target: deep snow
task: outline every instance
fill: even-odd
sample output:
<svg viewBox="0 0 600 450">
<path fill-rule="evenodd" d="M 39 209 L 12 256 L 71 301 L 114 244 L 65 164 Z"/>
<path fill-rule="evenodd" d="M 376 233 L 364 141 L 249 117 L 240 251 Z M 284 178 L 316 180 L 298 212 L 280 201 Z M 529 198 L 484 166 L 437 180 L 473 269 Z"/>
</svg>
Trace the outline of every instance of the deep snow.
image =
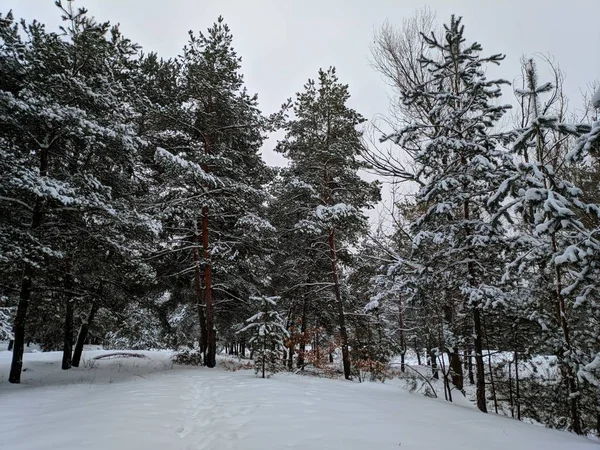
<svg viewBox="0 0 600 450">
<path fill-rule="evenodd" d="M 96 350 L 85 352 L 86 366 L 68 371 L 60 371 L 61 353 L 26 353 L 22 385 L 11 385 L 6 382 L 10 360 L 10 352 L 0 350 L 0 448 L 15 450 L 56 449 L 286 449 L 399 449 L 490 450 L 560 450 L 599 449 L 598 444 L 586 438 L 523 423 L 504 417 L 480 413 L 463 401 L 461 406 L 411 393 L 390 383 L 356 383 L 281 373 L 269 379 L 258 379 L 251 370 L 227 371 L 221 366 L 213 368 L 171 366 L 168 352 L 142 352 L 147 358 L 112 359 L 93 361 L 93 357 L 108 352 Z"/>
</svg>

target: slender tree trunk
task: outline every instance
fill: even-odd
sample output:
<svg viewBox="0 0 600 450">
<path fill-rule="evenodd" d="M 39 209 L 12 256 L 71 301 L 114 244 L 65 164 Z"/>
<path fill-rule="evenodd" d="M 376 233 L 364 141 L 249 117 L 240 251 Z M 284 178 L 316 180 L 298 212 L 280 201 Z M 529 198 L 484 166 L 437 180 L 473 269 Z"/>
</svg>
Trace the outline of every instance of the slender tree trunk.
<svg viewBox="0 0 600 450">
<path fill-rule="evenodd" d="M 485 380 L 482 337 L 482 329 L 480 313 L 479 309 L 475 307 L 473 310 L 474 332 L 474 344 L 475 356 L 476 374 L 477 378 L 476 387 L 477 407 L 483 412 L 487 412 L 485 385 Z"/>
<path fill-rule="evenodd" d="M 62 370 L 69 370 L 72 366 L 73 323 L 73 301 L 70 297 L 65 300 L 65 313 L 64 328 L 63 351 L 62 364 L 61 366 Z"/>
<path fill-rule="evenodd" d="M 240 354 L 241 358 L 245 358 L 246 348 L 245 338 L 243 337 L 242 336 L 240 343 Z"/>
<path fill-rule="evenodd" d="M 14 339 L 10 339 L 12 340 L 9 340 L 7 351 L 12 351 L 14 346 Z"/>
<path fill-rule="evenodd" d="M 267 347 L 267 337 L 266 332 L 264 335 L 263 333 L 262 352 L 262 377 L 264 380 L 265 376 L 266 357 Z M 265 309 L 263 312 L 264 316 L 264 324 L 266 330 L 266 325 L 268 318 L 268 309 L 266 305 L 265 304 Z"/>
<path fill-rule="evenodd" d="M 80 327 L 75 346 L 73 354 L 72 363 L 72 367 L 79 367 L 84 345 L 86 339 L 88 334 L 89 328 L 99 307 L 98 302 L 93 302 L 90 310 L 86 318 Z"/>
<path fill-rule="evenodd" d="M 329 243 L 332 274 L 335 295 L 338 313 L 338 321 L 340 333 L 344 374 L 345 379 L 351 379 L 351 364 L 348 343 L 348 337 L 345 322 L 345 316 L 341 294 L 337 262 L 337 256 L 335 240 L 335 232 L 334 228 L 330 228 L 328 242 Z"/>
<path fill-rule="evenodd" d="M 490 377 L 490 382 L 492 393 L 494 403 L 495 413 L 498 414 L 498 405 L 496 392 L 494 379 L 491 360 L 491 355 L 489 342 L 488 337 L 487 328 L 485 324 L 485 319 L 483 319 L 483 328 L 485 337 L 488 356 L 488 365 Z"/>
<path fill-rule="evenodd" d="M 299 349 L 297 360 L 297 368 L 303 368 L 305 361 L 306 342 L 307 324 L 308 296 L 305 296 L 303 303 L 301 322 L 300 336 Z"/>
<path fill-rule="evenodd" d="M 14 333 L 14 344 L 9 379 L 9 383 L 20 383 L 21 371 L 22 371 L 25 337 L 25 329 L 26 315 L 29 303 L 31 292 L 31 284 L 32 270 L 29 268 L 25 268 L 22 278 L 19 301 L 13 327 Z"/>
<path fill-rule="evenodd" d="M 596 393 L 596 430 L 597 436 L 600 436 L 600 393 Z"/>
<path fill-rule="evenodd" d="M 511 417 L 514 418 L 515 416 L 514 405 L 513 392 L 512 371 L 512 363 L 510 360 L 508 363 L 508 373 L 509 379 L 508 377 L 509 387 L 509 402 L 511 414 Z"/>
<path fill-rule="evenodd" d="M 214 323 L 214 310 L 213 299 L 212 276 L 212 267 L 210 261 L 209 236 L 209 211 L 208 206 L 202 206 L 202 242 L 204 265 L 204 303 L 206 311 L 206 326 L 207 346 L 205 366 L 211 368 L 216 366 L 216 337 Z"/>
<path fill-rule="evenodd" d="M 520 394 L 519 371 L 519 367 L 518 352 L 515 345 L 514 359 L 515 367 L 515 397 L 517 416 L 517 420 L 521 420 L 520 398 Z"/>
<path fill-rule="evenodd" d="M 403 303 L 401 293 L 398 296 L 398 322 L 399 328 L 400 346 L 401 366 L 400 368 L 401 372 L 405 372 L 405 360 L 406 348 L 404 330 L 403 314 L 404 312 Z"/>
<path fill-rule="evenodd" d="M 421 359 L 420 349 L 417 341 L 415 338 L 414 345 L 415 351 L 417 358 L 417 362 L 420 367 L 422 362 Z"/>
<path fill-rule="evenodd" d="M 562 372 L 566 382 L 568 390 L 568 400 L 570 405 L 571 417 L 571 427 L 572 431 L 579 435 L 583 434 L 578 398 L 578 393 L 577 380 L 572 368 L 568 362 L 564 361 L 562 355 L 559 355 L 559 361 L 563 360 L 562 363 Z M 570 349 L 571 345 L 570 340 L 570 330 L 567 321 L 565 302 L 562 292 L 562 274 L 559 266 L 555 265 L 556 288 L 555 293 L 557 302 L 558 318 L 562 331 L 566 349 Z M 556 255 L 557 249 L 556 238 L 554 234 L 552 236 L 552 249 Z"/>
<path fill-rule="evenodd" d="M 571 430 L 577 434 L 583 434 L 581 419 L 578 402 L 578 395 L 577 381 L 572 369 L 568 362 L 564 361 L 563 357 L 564 351 L 570 349 L 570 332 L 567 320 L 564 297 L 562 294 L 562 274 L 559 266 L 555 264 L 555 277 L 556 285 L 555 294 L 557 306 L 557 318 L 562 330 L 566 349 L 560 349 L 558 357 L 562 375 L 565 379 L 568 395 L 567 400 L 569 403 L 571 415 Z M 536 126 L 536 154 L 538 163 L 544 164 L 544 154 L 546 151 L 546 147 L 544 135 L 538 123 Z M 539 116 L 537 92 L 532 92 L 533 100 L 532 104 L 535 118 L 536 120 Z M 552 232 L 551 241 L 553 254 L 556 254 L 557 250 L 556 236 Z M 549 181 L 545 175 L 543 181 L 545 188 L 548 188 Z M 530 80 L 534 84 L 535 80 Z"/>
<path fill-rule="evenodd" d="M 319 338 L 319 327 L 316 327 L 315 333 L 314 348 L 315 361 L 316 365 L 318 365 L 320 360 Z"/>
</svg>

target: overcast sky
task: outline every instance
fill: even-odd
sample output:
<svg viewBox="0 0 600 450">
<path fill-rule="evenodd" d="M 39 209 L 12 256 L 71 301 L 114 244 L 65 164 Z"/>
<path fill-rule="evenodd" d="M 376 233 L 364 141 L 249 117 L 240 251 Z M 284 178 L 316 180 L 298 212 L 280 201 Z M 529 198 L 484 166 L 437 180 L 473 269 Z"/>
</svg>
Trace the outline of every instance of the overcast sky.
<svg viewBox="0 0 600 450">
<path fill-rule="evenodd" d="M 498 73 L 511 81 L 519 72 L 520 55 L 540 52 L 553 54 L 567 76 L 566 91 L 575 103 L 579 101 L 580 92 L 591 81 L 600 78 L 600 57 L 597 52 L 600 41 L 600 0 L 362 0 L 160 0 L 76 0 L 75 6 L 85 6 L 97 19 L 120 23 L 123 33 L 148 51 L 155 51 L 165 57 L 176 56 L 187 41 L 188 30 L 206 30 L 219 15 L 224 16 L 234 35 L 234 45 L 243 60 L 243 69 L 249 89 L 258 93 L 262 110 L 266 113 L 275 111 L 284 100 L 300 90 L 307 79 L 315 76 L 319 67 L 336 66 L 341 80 L 349 84 L 352 95 L 352 106 L 369 119 L 380 113 L 386 113 L 389 105 L 387 87 L 379 75 L 370 67 L 368 59 L 374 31 L 386 20 L 398 24 L 418 8 L 427 5 L 437 14 L 438 21 L 443 22 L 453 13 L 464 16 L 467 40 L 476 40 L 483 45 L 485 53 L 503 52 L 508 56 Z M 12 8 L 17 17 L 40 20 L 53 30 L 60 24 L 60 15 L 52 0 L 0 0 L 2 13 Z M 270 164 L 280 163 L 278 156 L 265 149 L 265 157 Z"/>
</svg>

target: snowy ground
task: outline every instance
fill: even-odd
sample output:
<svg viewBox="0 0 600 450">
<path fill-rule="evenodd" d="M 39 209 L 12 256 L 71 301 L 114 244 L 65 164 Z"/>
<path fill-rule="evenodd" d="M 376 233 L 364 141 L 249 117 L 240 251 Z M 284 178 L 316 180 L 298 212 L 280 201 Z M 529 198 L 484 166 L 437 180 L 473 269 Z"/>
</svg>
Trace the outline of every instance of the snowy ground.
<svg viewBox="0 0 600 450">
<path fill-rule="evenodd" d="M 10 360 L 10 352 L 0 351 L 0 448 L 15 450 L 55 449 L 247 449 L 369 449 L 522 450 L 560 450 L 599 449 L 598 443 L 566 433 L 526 424 L 504 417 L 482 414 L 463 401 L 458 405 L 410 393 L 390 383 L 356 383 L 280 373 L 270 379 L 257 379 L 250 370 L 228 371 L 223 368 L 173 367 L 166 352 L 142 352 L 147 358 L 112 359 L 93 361 L 93 357 L 108 352 L 98 350 L 85 352 L 86 366 L 66 371 L 60 371 L 60 353 L 26 353 L 22 385 L 11 385 L 6 382 Z"/>
</svg>

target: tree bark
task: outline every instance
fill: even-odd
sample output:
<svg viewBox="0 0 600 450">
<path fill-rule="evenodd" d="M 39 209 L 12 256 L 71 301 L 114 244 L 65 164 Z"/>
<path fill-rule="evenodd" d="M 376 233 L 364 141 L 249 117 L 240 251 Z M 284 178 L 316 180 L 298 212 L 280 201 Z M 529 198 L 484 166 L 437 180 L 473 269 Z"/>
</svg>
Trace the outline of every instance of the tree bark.
<svg viewBox="0 0 600 450">
<path fill-rule="evenodd" d="M 26 316 L 31 293 L 31 284 L 32 270 L 28 267 L 24 269 L 21 284 L 20 295 L 13 327 L 14 333 L 14 344 L 9 379 L 9 383 L 20 383 L 21 373 L 22 369 L 25 339 L 25 328 Z"/>
<path fill-rule="evenodd" d="M 422 363 L 421 360 L 421 356 L 419 346 L 417 340 L 415 339 L 414 345 L 415 351 L 417 358 L 417 362 L 420 367 Z"/>
<path fill-rule="evenodd" d="M 485 385 L 484 362 L 483 357 L 482 330 L 480 312 L 478 308 L 473 308 L 474 334 L 474 342 L 476 373 L 476 387 L 477 407 L 483 412 L 487 412 Z"/>
<path fill-rule="evenodd" d="M 72 355 L 73 333 L 73 301 L 70 297 L 65 300 L 65 311 L 64 330 L 63 351 L 62 364 L 61 366 L 62 370 L 69 370 L 72 366 Z"/>
<path fill-rule="evenodd" d="M 198 247 L 198 227 L 196 223 L 193 240 L 194 242 L 193 250 L 194 270 L 194 284 L 196 299 L 196 303 L 200 328 L 200 334 L 199 341 L 200 349 L 203 358 L 203 362 L 206 361 L 207 342 L 206 321 L 204 310 L 201 282 L 200 267 Z"/>
<path fill-rule="evenodd" d="M 202 208 L 202 242 L 204 265 L 204 303 L 206 311 L 206 326 L 207 348 L 205 362 L 205 366 L 212 368 L 216 366 L 216 336 L 214 324 L 214 308 L 213 299 L 212 276 L 212 268 L 210 260 L 209 237 L 209 209 L 205 204 Z"/>
<path fill-rule="evenodd" d="M 491 357 L 490 347 L 488 337 L 487 328 L 485 323 L 485 319 L 483 319 L 483 328 L 485 336 L 487 350 L 488 356 L 488 364 L 490 380 L 490 385 L 492 390 L 492 394 L 494 405 L 495 413 L 498 414 L 498 404 L 495 385 L 494 376 L 492 368 Z"/>
<path fill-rule="evenodd" d="M 330 227 L 328 240 L 330 251 L 330 255 L 332 271 L 332 275 L 334 287 L 334 291 L 338 313 L 338 321 L 340 333 L 344 374 L 345 379 L 351 379 L 351 364 L 348 343 L 348 337 L 345 322 L 345 317 L 339 281 L 339 277 L 337 265 L 337 256 L 335 240 L 335 229 Z"/>
<path fill-rule="evenodd" d="M 463 368 L 462 364 L 460 360 L 459 350 L 455 347 L 449 352 L 450 358 L 449 362 L 452 382 L 457 389 L 462 391 L 464 387 L 464 383 Z"/>
<path fill-rule="evenodd" d="M 90 325 L 94 319 L 95 315 L 99 308 L 98 302 L 93 302 L 90 310 L 86 318 L 82 324 L 81 324 L 74 350 L 73 354 L 72 363 L 72 367 L 79 367 L 83 349 L 85 341 L 87 337 L 89 330 Z"/>
<path fill-rule="evenodd" d="M 571 419 L 571 427 L 572 431 L 579 435 L 583 434 L 580 411 L 579 409 L 577 380 L 572 368 L 568 362 L 564 361 L 562 355 L 558 355 L 561 362 L 563 376 L 565 377 L 568 390 L 568 400 L 570 405 Z M 555 265 L 556 288 L 555 293 L 557 302 L 558 318 L 563 334 L 566 349 L 570 349 L 570 330 L 567 321 L 565 302 L 562 292 L 562 274 L 559 266 Z M 553 233 L 552 238 L 552 245 L 553 253 L 557 253 L 557 247 L 555 235 Z"/>
</svg>

